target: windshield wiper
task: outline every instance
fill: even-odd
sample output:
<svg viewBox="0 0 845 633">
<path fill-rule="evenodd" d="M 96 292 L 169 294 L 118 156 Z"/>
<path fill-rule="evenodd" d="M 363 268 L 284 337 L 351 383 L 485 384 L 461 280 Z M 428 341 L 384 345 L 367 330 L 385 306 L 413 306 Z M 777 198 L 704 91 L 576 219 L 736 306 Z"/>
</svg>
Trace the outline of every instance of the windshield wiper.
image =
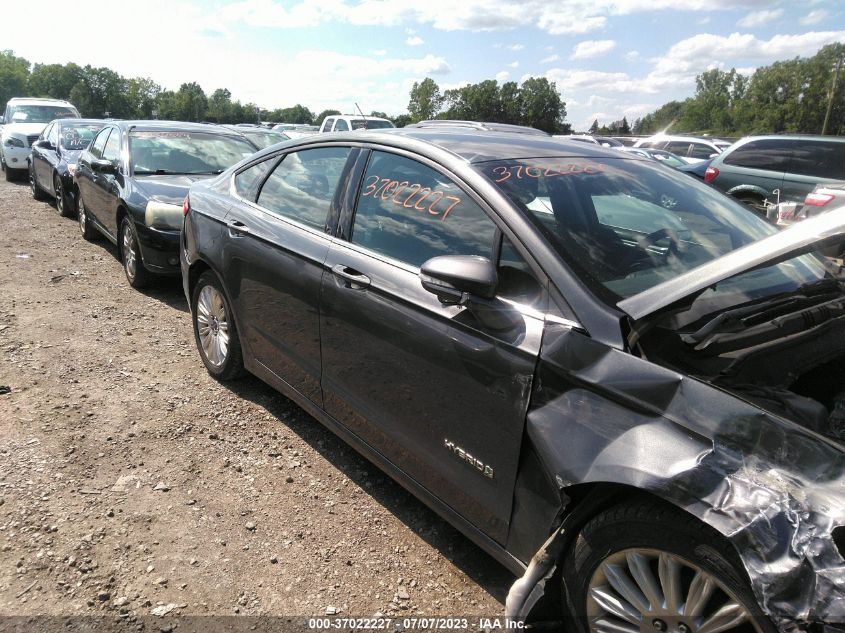
<svg viewBox="0 0 845 633">
<path fill-rule="evenodd" d="M 185 172 L 178 172 L 162 169 L 157 169 L 155 170 L 135 170 L 134 173 L 136 175 L 180 175 Z"/>
<path fill-rule="evenodd" d="M 717 315 L 694 332 L 681 334 L 681 338 L 687 343 L 696 345 L 697 350 L 704 349 L 722 333 L 737 333 L 754 326 L 769 322 L 778 325 L 778 316 L 791 314 L 798 310 L 811 307 L 829 298 L 832 293 L 841 293 L 842 287 L 838 279 L 829 277 L 800 285 L 794 290 L 787 293 L 781 293 L 759 302 L 727 310 Z M 820 315 L 820 316 L 830 318 L 840 314 Z"/>
</svg>

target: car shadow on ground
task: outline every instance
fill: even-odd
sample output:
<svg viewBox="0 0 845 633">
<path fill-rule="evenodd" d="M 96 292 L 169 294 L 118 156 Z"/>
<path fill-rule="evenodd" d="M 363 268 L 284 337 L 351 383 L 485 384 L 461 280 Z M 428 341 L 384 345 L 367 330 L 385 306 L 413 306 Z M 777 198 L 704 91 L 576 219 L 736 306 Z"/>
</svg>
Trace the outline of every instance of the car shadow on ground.
<svg viewBox="0 0 845 633">
<path fill-rule="evenodd" d="M 439 552 L 472 580 L 487 591 L 493 598 L 503 604 L 509 589 L 515 578 L 510 572 L 426 506 L 288 398 L 251 375 L 240 380 L 226 383 L 226 387 L 239 396 L 265 408 L 292 432 L 297 435 L 353 482 L 401 521 L 418 536 Z"/>
</svg>

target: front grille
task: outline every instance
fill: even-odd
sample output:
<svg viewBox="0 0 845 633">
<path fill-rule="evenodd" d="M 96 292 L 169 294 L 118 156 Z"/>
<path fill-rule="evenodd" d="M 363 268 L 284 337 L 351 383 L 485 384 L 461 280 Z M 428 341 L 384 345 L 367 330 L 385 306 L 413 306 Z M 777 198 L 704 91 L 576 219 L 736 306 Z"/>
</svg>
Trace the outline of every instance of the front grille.
<svg viewBox="0 0 845 633">
<path fill-rule="evenodd" d="M 28 146 L 31 147 L 34 142 L 38 140 L 40 134 L 34 134 L 36 135 L 31 135 L 27 136 L 27 138 Z"/>
</svg>

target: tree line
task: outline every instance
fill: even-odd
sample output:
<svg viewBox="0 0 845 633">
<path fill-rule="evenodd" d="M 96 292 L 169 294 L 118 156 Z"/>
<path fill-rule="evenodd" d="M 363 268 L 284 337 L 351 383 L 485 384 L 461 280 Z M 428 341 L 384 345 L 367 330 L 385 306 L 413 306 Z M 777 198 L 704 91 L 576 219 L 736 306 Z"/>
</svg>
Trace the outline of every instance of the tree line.
<svg viewBox="0 0 845 633">
<path fill-rule="evenodd" d="M 845 44 L 830 44 L 822 48 L 812 57 L 780 61 L 757 69 L 748 77 L 734 70 L 711 69 L 697 76 L 695 95 L 682 101 L 670 101 L 651 113 L 635 121 L 632 127 L 633 134 L 649 134 L 669 128 L 672 132 L 690 132 L 729 136 L 772 133 L 845 134 Z"/>
<path fill-rule="evenodd" d="M 525 125 L 553 133 L 569 133 L 570 125 L 565 122 L 566 106 L 555 83 L 545 78 L 529 77 L 521 85 L 511 81 L 500 84 L 495 80 L 486 80 L 481 82 L 447 90 L 443 93 L 431 77 L 413 84 L 408 107 L 408 118 L 410 122 L 433 119 L 453 119 Z"/>
</svg>

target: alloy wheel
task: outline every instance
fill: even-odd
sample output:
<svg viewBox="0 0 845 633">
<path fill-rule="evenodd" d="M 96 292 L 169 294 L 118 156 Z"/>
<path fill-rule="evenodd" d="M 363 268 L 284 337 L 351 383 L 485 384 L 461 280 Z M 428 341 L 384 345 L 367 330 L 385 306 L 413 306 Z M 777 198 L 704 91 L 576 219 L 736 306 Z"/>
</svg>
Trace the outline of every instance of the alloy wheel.
<svg viewBox="0 0 845 633">
<path fill-rule="evenodd" d="M 135 278 L 137 270 L 137 247 L 134 234 L 129 223 L 125 222 L 123 227 L 122 244 L 122 252 L 126 274 L 130 281 Z"/>
<path fill-rule="evenodd" d="M 78 203 L 78 208 L 77 212 L 79 225 L 81 233 L 85 238 L 88 232 L 87 229 L 87 214 L 85 206 L 81 197 L 80 196 Z"/>
<path fill-rule="evenodd" d="M 197 329 L 203 355 L 213 367 L 220 367 L 225 363 L 229 348 L 229 319 L 224 298 L 220 292 L 212 286 L 206 284 L 199 293 L 196 312 Z"/>
<path fill-rule="evenodd" d="M 740 630 L 762 633 L 761 629 L 747 608 L 719 579 L 676 554 L 650 549 L 633 548 L 614 553 L 601 562 L 591 578 L 587 596 L 587 613 L 590 631 L 594 633 L 720 633 L 731 630 Z"/>
<path fill-rule="evenodd" d="M 60 215 L 64 216 L 66 211 L 65 208 L 65 204 L 63 188 L 60 179 L 56 178 L 54 183 L 55 187 L 55 194 L 56 206 L 58 211 Z"/>
</svg>

